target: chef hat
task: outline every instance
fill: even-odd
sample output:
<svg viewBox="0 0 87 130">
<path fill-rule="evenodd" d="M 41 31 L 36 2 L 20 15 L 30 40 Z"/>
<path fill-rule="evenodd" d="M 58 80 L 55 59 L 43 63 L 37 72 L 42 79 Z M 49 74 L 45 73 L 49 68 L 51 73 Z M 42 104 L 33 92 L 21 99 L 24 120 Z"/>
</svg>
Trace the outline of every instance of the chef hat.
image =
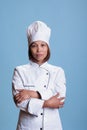
<svg viewBox="0 0 87 130">
<path fill-rule="evenodd" d="M 50 36 L 51 32 L 51 30 L 44 22 L 40 21 L 36 21 L 30 25 L 27 30 L 27 34 L 28 40 L 29 45 L 34 42 L 40 40 L 45 42 L 49 45 Z"/>
</svg>

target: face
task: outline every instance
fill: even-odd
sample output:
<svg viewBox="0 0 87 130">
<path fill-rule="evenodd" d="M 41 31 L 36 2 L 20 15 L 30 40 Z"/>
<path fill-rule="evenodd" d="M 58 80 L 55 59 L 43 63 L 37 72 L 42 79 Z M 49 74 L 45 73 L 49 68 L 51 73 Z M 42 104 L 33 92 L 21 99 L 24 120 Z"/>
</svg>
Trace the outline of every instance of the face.
<svg viewBox="0 0 87 130">
<path fill-rule="evenodd" d="M 31 51 L 31 52 L 34 58 L 37 62 L 38 64 L 42 64 L 47 55 L 48 49 L 48 47 L 46 43 L 42 41 L 35 41 L 37 42 L 33 42 L 31 45 L 31 49 L 30 47 Z"/>
</svg>

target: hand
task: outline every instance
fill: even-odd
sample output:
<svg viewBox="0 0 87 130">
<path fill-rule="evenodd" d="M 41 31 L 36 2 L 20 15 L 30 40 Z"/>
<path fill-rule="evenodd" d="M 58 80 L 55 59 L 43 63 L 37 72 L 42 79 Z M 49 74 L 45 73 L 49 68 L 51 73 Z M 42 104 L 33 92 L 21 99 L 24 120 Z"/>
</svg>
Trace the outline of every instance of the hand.
<svg viewBox="0 0 87 130">
<path fill-rule="evenodd" d="M 30 90 L 20 89 L 16 91 L 20 92 L 18 93 L 14 96 L 14 102 L 16 103 L 20 103 L 25 100 L 29 99 L 30 97 L 34 98 L 38 98 L 38 95 L 36 91 Z"/>
<path fill-rule="evenodd" d="M 54 96 L 53 96 L 49 99 L 45 101 L 43 107 L 54 108 L 59 108 L 63 107 L 64 103 L 64 101 L 62 101 L 66 98 L 62 97 L 59 97 L 59 93 L 57 94 Z"/>
</svg>

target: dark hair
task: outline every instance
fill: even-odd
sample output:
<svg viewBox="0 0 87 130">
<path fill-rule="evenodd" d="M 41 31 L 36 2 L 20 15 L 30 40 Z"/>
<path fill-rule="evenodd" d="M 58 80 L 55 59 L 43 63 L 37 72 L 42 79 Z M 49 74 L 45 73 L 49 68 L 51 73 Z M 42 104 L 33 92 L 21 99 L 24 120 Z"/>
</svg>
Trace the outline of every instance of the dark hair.
<svg viewBox="0 0 87 130">
<path fill-rule="evenodd" d="M 32 43 L 28 48 L 28 54 L 29 60 L 34 61 L 32 62 L 37 62 L 37 61 L 33 56 L 31 51 L 31 47 Z M 50 49 L 48 45 L 47 44 L 48 50 L 47 51 L 47 55 L 44 60 L 43 63 L 49 60 L 51 54 L 50 53 Z"/>
</svg>

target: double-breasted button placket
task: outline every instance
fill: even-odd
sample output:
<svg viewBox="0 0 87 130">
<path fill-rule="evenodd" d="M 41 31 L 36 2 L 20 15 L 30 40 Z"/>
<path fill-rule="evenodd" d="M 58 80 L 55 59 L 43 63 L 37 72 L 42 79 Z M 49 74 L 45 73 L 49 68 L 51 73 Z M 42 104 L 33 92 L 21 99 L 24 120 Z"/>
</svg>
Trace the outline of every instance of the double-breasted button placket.
<svg viewBox="0 0 87 130">
<path fill-rule="evenodd" d="M 47 78 L 47 83 L 46 81 L 47 84 L 44 84 L 44 88 L 47 88 L 48 86 L 47 87 L 48 83 L 49 78 L 49 74 L 50 73 L 46 72 Z"/>
</svg>

